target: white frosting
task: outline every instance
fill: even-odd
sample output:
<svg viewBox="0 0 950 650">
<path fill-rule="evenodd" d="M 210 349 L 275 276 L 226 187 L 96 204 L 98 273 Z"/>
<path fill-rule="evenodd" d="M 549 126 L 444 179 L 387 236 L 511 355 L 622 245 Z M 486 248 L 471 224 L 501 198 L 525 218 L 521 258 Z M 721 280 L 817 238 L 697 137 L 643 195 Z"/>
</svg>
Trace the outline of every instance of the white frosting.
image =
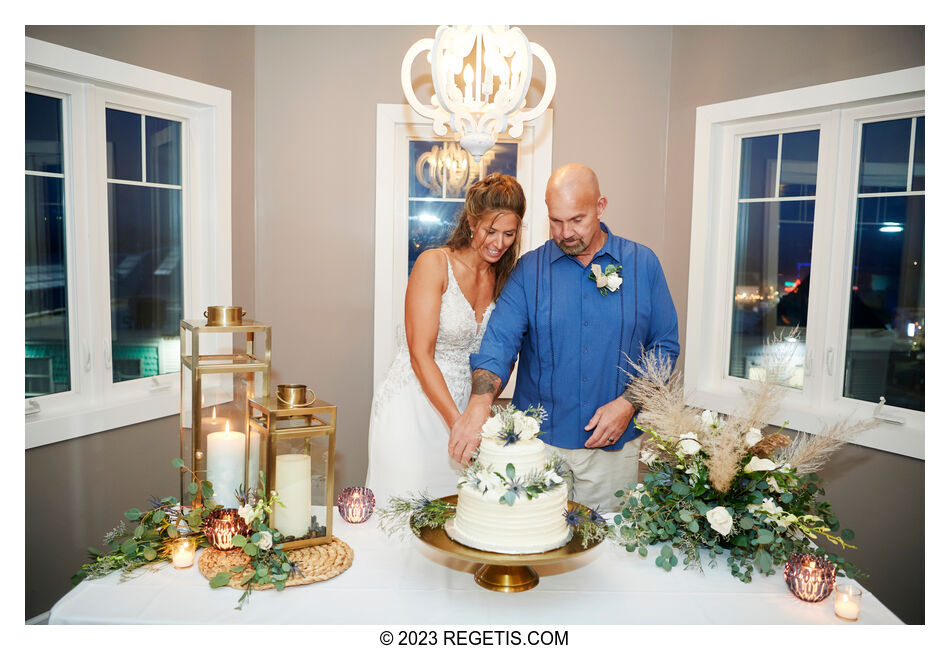
<svg viewBox="0 0 950 650">
<path fill-rule="evenodd" d="M 542 470 L 547 460 L 542 442 L 536 438 L 511 444 L 505 446 L 503 441 L 492 438 L 483 438 L 480 443 L 478 461 L 485 468 L 506 476 L 506 467 L 509 462 L 514 465 L 516 475 L 523 477 L 533 472 Z"/>
<path fill-rule="evenodd" d="M 505 553 L 520 554 L 542 552 L 563 546 L 572 537 L 563 515 L 567 507 L 567 487 L 563 483 L 531 499 L 524 494 L 517 497 L 513 505 L 499 502 L 499 492 L 491 489 L 486 493 L 468 484 L 460 485 L 455 518 L 446 524 L 446 533 L 460 543 L 482 550 Z M 484 438 L 481 442 L 478 460 L 485 468 L 505 476 L 508 462 L 514 465 L 516 476 L 522 478 L 543 470 L 547 460 L 542 442 L 536 438 L 507 445 L 496 439 Z"/>
<path fill-rule="evenodd" d="M 511 507 L 485 495 L 468 485 L 460 486 L 456 514 L 446 527 L 446 531 L 453 539 L 471 547 L 494 552 L 519 554 L 542 552 L 563 546 L 572 537 L 563 515 L 567 506 L 567 487 L 563 484 L 530 500 L 523 496 L 519 497 Z"/>
</svg>

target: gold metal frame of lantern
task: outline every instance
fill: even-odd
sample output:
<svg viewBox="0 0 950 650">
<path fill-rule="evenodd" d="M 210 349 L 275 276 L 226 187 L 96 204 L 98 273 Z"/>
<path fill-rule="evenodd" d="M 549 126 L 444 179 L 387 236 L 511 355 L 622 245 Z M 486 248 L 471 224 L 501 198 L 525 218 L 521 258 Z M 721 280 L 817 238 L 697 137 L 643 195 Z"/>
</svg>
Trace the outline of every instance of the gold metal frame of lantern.
<svg viewBox="0 0 950 650">
<path fill-rule="evenodd" d="M 303 455 L 310 456 L 311 512 L 313 505 L 313 479 L 315 467 L 323 466 L 326 480 L 323 497 L 325 508 L 324 532 L 320 534 L 311 527 L 305 536 L 279 542 L 284 550 L 289 550 L 332 542 L 334 459 L 337 406 L 315 398 L 306 406 L 289 406 L 273 394 L 265 398 L 253 398 L 249 400 L 248 433 L 257 432 L 261 437 L 261 452 L 260 467 L 265 468 L 265 483 L 266 495 L 276 488 L 281 496 L 278 457 L 285 451 L 295 449 Z M 314 439 L 327 437 L 325 459 L 312 455 L 323 446 L 314 444 Z M 271 526 L 284 534 L 279 525 L 275 525 L 276 519 L 272 519 Z"/>
<path fill-rule="evenodd" d="M 245 312 L 239 307 L 209 307 L 207 319 L 184 320 L 180 322 L 181 369 L 181 396 L 180 447 L 181 456 L 200 478 L 212 479 L 208 475 L 208 436 L 212 433 L 205 429 L 222 427 L 210 414 L 227 410 L 227 414 L 216 419 L 234 426 L 224 427 L 243 437 L 244 450 L 237 467 L 244 472 L 242 486 L 246 489 L 257 484 L 257 476 L 248 476 L 248 463 L 251 438 L 247 436 L 248 400 L 256 394 L 266 395 L 270 394 L 271 348 L 271 325 L 243 318 Z M 210 405 L 203 400 L 203 381 L 212 384 L 208 375 L 228 375 L 233 376 L 230 385 L 225 387 L 223 381 L 218 383 Z M 183 468 L 181 478 L 182 504 L 193 500 L 186 487 L 191 483 L 190 474 Z M 234 334 L 245 334 L 244 349 L 234 346 Z M 220 337 L 215 335 L 226 335 L 231 339 L 225 347 Z M 218 353 L 223 349 L 229 349 L 231 353 Z M 215 354 L 207 354 L 209 346 Z"/>
</svg>

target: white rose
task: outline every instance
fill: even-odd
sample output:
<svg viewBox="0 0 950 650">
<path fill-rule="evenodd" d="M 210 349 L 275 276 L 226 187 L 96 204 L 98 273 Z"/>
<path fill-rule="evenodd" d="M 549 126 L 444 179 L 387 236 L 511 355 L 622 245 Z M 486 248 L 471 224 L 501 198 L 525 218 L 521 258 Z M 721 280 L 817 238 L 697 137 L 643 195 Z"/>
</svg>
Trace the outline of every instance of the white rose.
<svg viewBox="0 0 950 650">
<path fill-rule="evenodd" d="M 733 526 L 732 516 L 728 512 L 724 506 L 718 506 L 707 511 L 706 518 L 712 528 L 718 533 L 724 536 L 728 535 L 731 531 Z"/>
<path fill-rule="evenodd" d="M 760 458 L 754 456 L 747 464 L 744 468 L 744 472 L 749 473 L 757 471 L 771 471 L 776 469 L 776 465 L 772 460 Z"/>
<path fill-rule="evenodd" d="M 544 476 L 545 481 L 549 483 L 559 484 L 563 482 L 562 477 L 552 470 L 548 470 Z"/>
<path fill-rule="evenodd" d="M 640 456 L 640 461 L 648 465 L 652 464 L 658 457 L 658 455 L 655 451 L 651 450 L 642 450 Z"/>
<path fill-rule="evenodd" d="M 680 440 L 679 447 L 682 452 L 688 455 L 696 454 L 701 449 L 701 445 L 697 441 L 697 435 L 692 432 L 688 432 L 688 433 L 680 435 Z"/>
<path fill-rule="evenodd" d="M 522 423 L 522 428 L 520 432 L 522 435 L 522 439 L 530 439 L 539 433 L 540 429 L 539 422 L 534 418 L 529 416 L 525 416 Z"/>
<path fill-rule="evenodd" d="M 715 414 L 708 410 L 704 410 L 700 416 L 702 424 L 707 429 L 713 426 L 716 422 L 717 418 Z"/>
<path fill-rule="evenodd" d="M 683 439 L 679 444 L 679 448 L 684 454 L 691 455 L 696 453 L 701 450 L 701 446 L 696 440 L 690 439 Z"/>
<path fill-rule="evenodd" d="M 268 531 L 260 531 L 260 538 L 257 544 L 258 548 L 265 551 L 270 549 L 273 543 L 272 534 Z"/>
<path fill-rule="evenodd" d="M 246 524 L 250 526 L 255 517 L 254 508 L 248 504 L 244 504 L 238 508 L 238 515 L 243 518 Z"/>
<path fill-rule="evenodd" d="M 763 436 L 761 432 L 758 428 L 753 427 L 746 433 L 745 438 L 745 443 L 747 447 L 751 447 L 755 445 L 762 440 Z"/>
<path fill-rule="evenodd" d="M 612 292 L 617 290 L 621 285 L 623 280 L 622 277 L 617 274 L 612 274 L 606 277 L 606 283 L 608 290 Z"/>
<path fill-rule="evenodd" d="M 776 504 L 772 498 L 765 498 L 760 506 L 760 509 L 771 515 L 778 515 L 783 512 L 782 508 Z"/>
<path fill-rule="evenodd" d="M 503 421 L 500 415 L 495 415 L 486 421 L 482 428 L 482 434 L 488 437 L 497 437 L 504 429 Z"/>
<path fill-rule="evenodd" d="M 597 288 L 602 288 L 608 285 L 608 279 L 606 275 L 601 274 L 599 275 L 595 275 L 595 279 Z"/>
</svg>

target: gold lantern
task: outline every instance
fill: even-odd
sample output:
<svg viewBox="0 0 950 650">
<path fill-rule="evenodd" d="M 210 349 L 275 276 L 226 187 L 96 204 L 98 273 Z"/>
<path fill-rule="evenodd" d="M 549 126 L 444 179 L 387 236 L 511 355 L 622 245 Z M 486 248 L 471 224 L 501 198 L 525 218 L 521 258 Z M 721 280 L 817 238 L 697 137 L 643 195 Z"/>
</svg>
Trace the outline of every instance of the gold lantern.
<svg viewBox="0 0 950 650">
<path fill-rule="evenodd" d="M 261 436 L 259 466 L 265 470 L 266 495 L 275 489 L 283 505 L 274 505 L 270 525 L 282 534 L 281 545 L 286 550 L 332 542 L 333 472 L 337 407 L 314 397 L 308 401 L 296 396 L 307 394 L 306 387 L 295 384 L 278 387 L 277 395 L 249 399 L 248 434 Z"/>
<path fill-rule="evenodd" d="M 200 479 L 211 481 L 214 491 L 212 501 L 227 508 L 238 508 L 240 495 L 257 488 L 258 472 L 255 461 L 259 456 L 260 438 L 248 435 L 248 398 L 269 394 L 271 362 L 271 326 L 244 318 L 240 307 L 209 307 L 205 320 L 182 320 L 180 324 L 181 359 L 181 422 L 180 437 L 181 457 L 196 473 Z M 192 502 L 193 494 L 187 490 L 192 481 L 191 476 L 183 468 L 181 479 L 182 503 Z"/>
</svg>

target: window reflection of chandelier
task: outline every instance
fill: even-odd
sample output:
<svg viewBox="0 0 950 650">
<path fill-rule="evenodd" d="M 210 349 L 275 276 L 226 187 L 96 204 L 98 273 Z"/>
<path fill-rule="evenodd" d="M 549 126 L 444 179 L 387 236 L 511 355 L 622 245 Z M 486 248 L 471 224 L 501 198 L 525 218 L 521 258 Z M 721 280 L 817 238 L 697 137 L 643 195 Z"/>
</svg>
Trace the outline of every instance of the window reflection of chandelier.
<svg viewBox="0 0 950 650">
<path fill-rule="evenodd" d="M 540 116 L 551 102 L 556 84 L 556 75 L 553 61 L 545 49 L 536 43 L 531 43 L 520 29 L 505 26 L 472 25 L 442 26 L 438 28 L 434 39 L 421 39 L 411 46 L 404 58 L 401 71 L 403 91 L 412 109 L 422 116 L 432 120 L 434 133 L 445 136 L 450 128 L 460 135 L 460 145 L 478 161 L 494 145 L 496 134 L 506 131 L 511 138 L 520 138 L 525 122 Z M 427 50 L 431 69 L 431 77 L 435 93 L 427 106 L 418 99 L 412 86 L 411 67 L 417 55 Z M 537 57 L 543 65 L 545 73 L 545 88 L 538 105 L 526 109 L 526 97 L 531 83 L 533 57 Z"/>
<path fill-rule="evenodd" d="M 429 190 L 431 194 L 444 197 L 462 195 L 472 183 L 482 176 L 481 170 L 489 166 L 495 155 L 493 150 L 486 152 L 480 162 L 475 162 L 470 154 L 461 148 L 457 142 L 444 142 L 442 146 L 434 145 L 431 150 L 422 154 L 417 160 L 415 166 L 415 174 L 418 181 Z"/>
</svg>

